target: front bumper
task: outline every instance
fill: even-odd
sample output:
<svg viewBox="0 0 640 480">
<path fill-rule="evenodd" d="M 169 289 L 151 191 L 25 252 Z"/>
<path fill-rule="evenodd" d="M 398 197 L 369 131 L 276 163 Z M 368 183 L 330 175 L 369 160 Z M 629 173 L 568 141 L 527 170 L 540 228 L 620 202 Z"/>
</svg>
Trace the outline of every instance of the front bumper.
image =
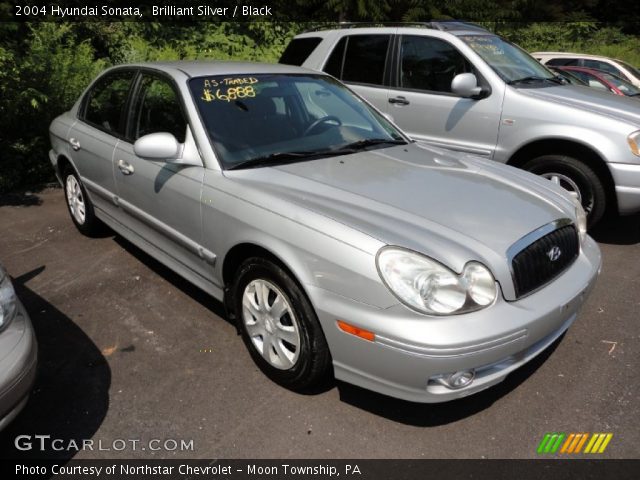
<svg viewBox="0 0 640 480">
<path fill-rule="evenodd" d="M 623 216 L 640 212 L 640 165 L 632 164 L 608 163 L 614 181 L 619 213 Z"/>
<path fill-rule="evenodd" d="M 6 329 L 0 332 L 0 431 L 10 423 L 18 414 L 25 405 L 36 377 L 37 359 L 37 344 L 34 332 L 28 314 L 19 300 L 18 302 L 16 316 Z"/>
<path fill-rule="evenodd" d="M 508 302 L 501 297 L 490 307 L 476 312 L 450 317 L 430 317 L 416 313 L 399 304 L 386 309 L 380 309 L 359 303 L 325 290 L 306 286 L 315 306 L 332 354 L 336 378 L 387 395 L 411 401 L 431 403 L 448 401 L 476 393 L 502 381 L 509 373 L 531 360 L 557 339 L 572 324 L 593 286 L 599 272 L 601 261 L 599 248 L 591 238 L 587 237 L 579 256 L 572 266 L 544 288 L 518 301 Z M 469 386 L 459 389 L 451 389 L 434 380 L 436 376 L 474 368 L 477 376 Z M 338 329 L 337 320 L 340 320 L 375 333 L 375 341 L 367 341 Z"/>
</svg>

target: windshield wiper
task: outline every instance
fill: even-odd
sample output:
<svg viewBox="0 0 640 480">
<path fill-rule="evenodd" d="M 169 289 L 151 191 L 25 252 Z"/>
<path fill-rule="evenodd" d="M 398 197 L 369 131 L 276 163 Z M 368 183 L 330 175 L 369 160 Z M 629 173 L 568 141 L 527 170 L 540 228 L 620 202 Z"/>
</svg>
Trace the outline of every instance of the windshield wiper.
<svg viewBox="0 0 640 480">
<path fill-rule="evenodd" d="M 324 150 L 297 151 L 287 152 L 278 152 L 263 156 L 260 156 L 240 163 L 227 168 L 227 170 L 231 170 L 253 168 L 291 163 L 327 156 L 340 154 L 343 152 L 336 152 L 333 150 L 322 149 Z"/>
<path fill-rule="evenodd" d="M 364 149 L 371 146 L 384 145 L 386 144 L 391 145 L 396 145 L 407 144 L 406 140 L 398 139 L 370 138 L 350 143 L 331 151 L 336 152 L 350 151 L 355 152 Z"/>
<path fill-rule="evenodd" d="M 406 144 L 406 140 L 396 139 L 371 138 L 354 142 L 335 149 L 328 149 L 304 151 L 278 152 L 267 155 L 254 158 L 240 163 L 227 168 L 227 170 L 231 170 L 253 168 L 268 166 L 278 165 L 325 157 L 350 154 L 371 146 L 387 144 L 392 145 Z"/>
<path fill-rule="evenodd" d="M 547 81 L 551 81 L 555 83 L 562 83 L 562 81 L 553 77 L 543 77 L 533 75 L 522 78 L 511 80 L 507 82 L 508 85 L 512 85 L 520 83 L 541 82 Z"/>
</svg>

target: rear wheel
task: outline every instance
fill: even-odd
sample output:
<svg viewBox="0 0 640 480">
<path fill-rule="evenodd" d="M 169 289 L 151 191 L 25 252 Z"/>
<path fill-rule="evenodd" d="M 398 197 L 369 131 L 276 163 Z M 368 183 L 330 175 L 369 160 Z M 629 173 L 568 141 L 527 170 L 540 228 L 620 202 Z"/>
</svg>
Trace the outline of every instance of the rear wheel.
<svg viewBox="0 0 640 480">
<path fill-rule="evenodd" d="M 603 183 L 594 170 L 584 163 L 572 157 L 564 155 L 542 155 L 522 165 L 524 169 L 548 179 L 562 187 L 566 190 L 581 203 L 587 215 L 589 229 L 595 226 L 602 218 L 606 210 L 607 196 Z"/>
<path fill-rule="evenodd" d="M 331 375 L 331 359 L 327 343 L 314 310 L 307 297 L 288 272 L 272 261 L 257 256 L 244 261 L 235 278 L 233 288 L 234 309 L 243 340 L 257 366 L 270 378 L 282 386 L 297 391 L 313 390 L 324 385 Z"/>
<path fill-rule="evenodd" d="M 104 231 L 104 225 L 96 216 L 91 202 L 76 172 L 72 168 L 67 168 L 63 173 L 63 182 L 67 206 L 72 220 L 77 229 L 86 236 L 96 236 Z"/>
</svg>

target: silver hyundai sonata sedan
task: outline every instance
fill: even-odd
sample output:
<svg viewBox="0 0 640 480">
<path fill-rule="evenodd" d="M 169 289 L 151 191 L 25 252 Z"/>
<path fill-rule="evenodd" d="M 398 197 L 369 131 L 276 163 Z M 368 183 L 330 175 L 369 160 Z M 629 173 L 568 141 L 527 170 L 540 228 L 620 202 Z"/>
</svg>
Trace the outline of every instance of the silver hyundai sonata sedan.
<svg viewBox="0 0 640 480">
<path fill-rule="evenodd" d="M 176 62 L 117 66 L 97 77 L 71 109 L 54 120 L 50 128 L 52 147 L 49 157 L 64 188 L 71 219 L 82 233 L 92 236 L 103 223 L 224 303 L 256 364 L 273 380 L 293 390 L 307 391 L 334 377 L 388 395 L 417 402 L 442 402 L 475 393 L 497 383 L 544 350 L 571 326 L 595 281 L 601 262 L 598 246 L 586 233 L 583 208 L 558 186 L 531 174 L 493 162 L 449 152 L 413 142 L 373 107 L 331 76 L 296 67 L 246 63 Z"/>
</svg>

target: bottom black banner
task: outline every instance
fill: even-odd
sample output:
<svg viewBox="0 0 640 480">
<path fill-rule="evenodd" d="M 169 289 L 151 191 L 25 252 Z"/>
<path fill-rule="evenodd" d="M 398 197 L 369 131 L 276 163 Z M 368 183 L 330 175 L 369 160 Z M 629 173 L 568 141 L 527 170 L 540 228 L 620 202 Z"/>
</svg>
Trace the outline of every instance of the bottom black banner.
<svg viewBox="0 0 640 480">
<path fill-rule="evenodd" d="M 639 479 L 640 460 L 410 460 L 237 460 L 210 459 L 206 460 L 79 460 L 61 461 L 49 460 L 37 461 L 1 460 L 0 478 L 31 479 L 35 478 L 67 480 L 104 479 L 129 479 L 133 480 L 158 479 L 230 479 L 318 479 L 335 478 L 412 480 L 434 478 L 441 480 L 455 479 L 492 480 L 562 479 L 573 480 L 599 479 L 634 480 Z"/>
</svg>

